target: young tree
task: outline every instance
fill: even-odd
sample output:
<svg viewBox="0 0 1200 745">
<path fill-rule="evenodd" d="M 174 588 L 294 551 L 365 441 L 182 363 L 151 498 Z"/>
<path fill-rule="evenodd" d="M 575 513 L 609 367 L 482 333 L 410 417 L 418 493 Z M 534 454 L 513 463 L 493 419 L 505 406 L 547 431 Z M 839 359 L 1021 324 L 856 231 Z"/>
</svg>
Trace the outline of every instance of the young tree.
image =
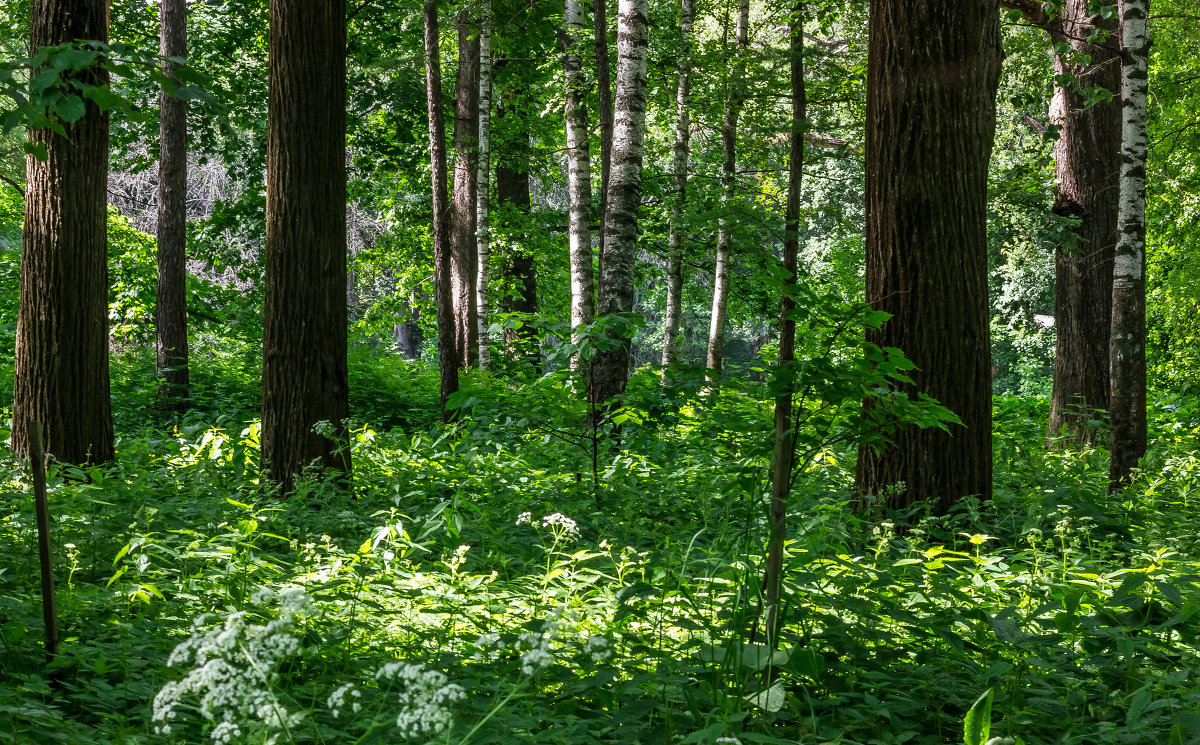
<svg viewBox="0 0 1200 745">
<path fill-rule="evenodd" d="M 997 5 L 989 0 L 873 0 L 870 6 L 866 138 L 866 295 L 873 308 L 892 314 L 881 330 L 868 334 L 868 340 L 881 347 L 899 347 L 917 367 L 909 393 L 931 395 L 955 413 L 963 422 L 949 431 L 910 428 L 899 431 L 880 453 L 866 446 L 859 451 L 856 486 L 860 493 L 887 496 L 891 507 L 931 498 L 942 512 L 964 495 L 992 496 L 991 391 L 987 257 L 987 173 L 995 126 L 995 102 L 1002 56 Z"/>
<path fill-rule="evenodd" d="M 1036 0 L 1007 0 L 1001 5 L 1018 9 L 1030 23 L 1046 31 L 1055 49 L 1055 87 L 1050 110 L 1050 122 L 1060 129 L 1055 146 L 1055 174 L 1058 187 L 1053 213 L 1079 222 L 1056 249 L 1055 366 L 1049 432 L 1053 437 L 1066 427 L 1080 441 L 1094 442 L 1098 432 L 1088 424 L 1110 405 L 1109 359 L 1114 247 L 1116 243 L 1121 139 L 1121 114 L 1119 100 L 1088 100 L 1097 87 L 1114 94 L 1120 89 L 1120 65 L 1114 37 L 1109 36 L 1116 30 L 1115 17 L 1105 18 L 1099 5 L 1091 0 L 1063 0 L 1055 15 L 1048 14 L 1046 5 Z"/>
<path fill-rule="evenodd" d="M 490 147 L 492 72 L 491 34 L 492 30 L 491 0 L 481 0 L 480 9 L 481 15 L 479 45 L 479 113 L 476 210 L 477 209 L 476 309 L 478 352 L 479 366 L 484 369 L 490 369 L 490 346 L 488 334 L 488 299 L 490 248 Z"/>
<path fill-rule="evenodd" d="M 458 20 L 458 68 L 454 100 L 455 124 L 453 137 L 454 157 L 454 175 L 450 222 L 450 245 L 456 345 L 456 358 L 464 369 L 477 359 L 478 337 L 476 298 L 477 268 L 477 153 L 479 130 L 479 35 L 473 34 L 465 11 L 461 11 Z"/>
<path fill-rule="evenodd" d="M 1149 59 L 1148 0 L 1121 0 L 1119 7 L 1122 56 L 1122 98 L 1123 120 L 1118 242 L 1116 247 L 1112 296 L 1110 429 L 1110 488 L 1115 492 L 1127 484 L 1146 448 L 1145 278 L 1145 191 L 1146 187 L 1148 63 Z"/>
<path fill-rule="evenodd" d="M 676 125 L 673 149 L 672 172 L 674 198 L 671 204 L 671 216 L 668 241 L 667 288 L 662 365 L 668 367 L 677 363 L 680 350 L 679 332 L 682 306 L 683 274 L 682 270 L 683 234 L 681 223 L 687 195 L 690 130 L 689 103 L 693 17 L 693 0 L 681 0 L 681 45 L 676 98 Z"/>
<path fill-rule="evenodd" d="M 722 211 L 727 213 L 736 185 L 736 157 L 737 125 L 744 98 L 745 57 L 748 47 L 749 0 L 739 0 L 736 24 L 736 45 L 735 59 L 730 76 L 728 93 L 722 119 L 721 131 L 723 160 L 722 165 Z M 720 217 L 715 262 L 712 304 L 706 363 L 710 382 L 719 382 L 722 374 L 724 341 L 729 289 L 729 264 L 732 241 L 725 214 Z"/>
<path fill-rule="evenodd" d="M 187 408 L 189 388 L 186 292 L 186 251 L 187 143 L 186 107 L 184 100 L 169 95 L 165 89 L 160 94 L 160 145 L 157 220 L 157 286 L 155 316 L 157 340 L 157 370 L 159 378 L 157 405 L 159 409 L 176 410 Z M 161 50 L 164 74 L 171 75 L 176 66 L 169 58 L 186 56 L 186 0 L 162 0 L 160 4 Z"/>
<path fill-rule="evenodd" d="M 102 463 L 114 457 L 108 362 L 107 187 L 109 118 L 94 103 L 86 100 L 83 116 L 66 127 L 66 137 L 41 128 L 28 131 L 31 144 L 45 148 L 45 159 L 27 158 L 25 217 L 15 358 L 12 446 L 17 453 L 29 453 L 28 428 L 30 420 L 43 423 L 46 452 L 61 461 L 72 463 Z M 30 50 L 35 54 L 38 49 L 79 39 L 108 41 L 108 0 L 33 0 L 30 4 Z M 96 68 L 79 74 L 83 84 L 104 85 L 108 74 Z"/>
<path fill-rule="evenodd" d="M 423 0 L 426 95 L 431 165 L 432 213 L 435 273 L 435 299 L 436 303 L 440 381 L 440 402 L 443 423 L 452 420 L 452 411 L 446 408 L 447 398 L 459 389 L 458 368 L 451 277 L 449 210 L 447 188 L 446 146 L 440 64 L 438 11 L 437 0 Z"/>
<path fill-rule="evenodd" d="M 349 472 L 351 463 L 345 438 L 348 402 L 346 287 L 347 283 L 345 133 L 345 0 L 270 0 L 269 41 L 265 291 L 263 319 L 262 452 L 271 478 L 287 493 L 292 490 L 295 476 L 311 463 Z"/>
<path fill-rule="evenodd" d="M 594 318 L 594 283 L 591 235 L 591 200 L 590 138 L 586 105 L 586 82 L 578 49 L 579 41 L 583 35 L 583 8 L 578 0 L 565 0 L 564 14 L 567 37 L 563 66 L 566 78 L 565 122 L 567 143 L 569 219 L 569 256 L 571 280 L 571 324 L 573 329 L 592 322 Z"/>
<path fill-rule="evenodd" d="M 601 271 L 597 315 L 606 315 L 632 312 L 633 304 L 638 214 L 641 199 L 643 146 L 645 126 L 648 43 L 648 6 L 646 0 L 620 0 L 618 23 L 618 63 L 612 160 L 612 174 L 604 220 L 607 245 Z M 594 357 L 589 400 L 604 405 L 623 392 L 628 374 L 630 350 L 628 339 L 620 339 L 613 348 L 599 353 Z"/>
</svg>

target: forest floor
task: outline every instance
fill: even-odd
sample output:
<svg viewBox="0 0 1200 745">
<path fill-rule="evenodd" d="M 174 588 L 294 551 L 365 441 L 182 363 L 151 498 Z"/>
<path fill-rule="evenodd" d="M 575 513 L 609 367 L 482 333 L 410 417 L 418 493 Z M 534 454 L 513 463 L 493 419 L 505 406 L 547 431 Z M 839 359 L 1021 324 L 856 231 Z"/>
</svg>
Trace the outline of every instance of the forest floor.
<svg viewBox="0 0 1200 745">
<path fill-rule="evenodd" d="M 770 444 L 768 405 L 759 384 L 733 385 L 713 397 L 660 389 L 653 378 L 632 385 L 638 415 L 599 452 L 595 481 L 583 417 L 563 384 L 516 384 L 476 374 L 459 400 L 464 422 L 449 430 L 436 423 L 436 379 L 426 369 L 363 353 L 352 359 L 354 482 L 349 494 L 329 481 L 305 480 L 294 498 L 281 500 L 262 488 L 254 407 L 254 355 L 215 351 L 193 365 L 199 410 L 172 421 L 152 412 L 152 362 L 143 353 L 118 356 L 114 376 L 119 457 L 104 469 L 55 468 L 50 475 L 62 653 L 45 666 L 32 498 L 25 465 L 8 455 L 0 466 L 0 743 L 723 743 L 986 743 L 1200 743 L 1200 507 L 1197 408 L 1155 409 L 1145 473 L 1120 497 L 1106 494 L 1106 452 L 1089 448 L 1045 448 L 1045 401 L 996 399 L 996 498 L 985 504 L 967 501 L 951 516 L 853 514 L 848 505 L 854 454 L 831 446 L 800 475 L 792 495 L 782 628 L 771 646 L 757 628 Z"/>
</svg>

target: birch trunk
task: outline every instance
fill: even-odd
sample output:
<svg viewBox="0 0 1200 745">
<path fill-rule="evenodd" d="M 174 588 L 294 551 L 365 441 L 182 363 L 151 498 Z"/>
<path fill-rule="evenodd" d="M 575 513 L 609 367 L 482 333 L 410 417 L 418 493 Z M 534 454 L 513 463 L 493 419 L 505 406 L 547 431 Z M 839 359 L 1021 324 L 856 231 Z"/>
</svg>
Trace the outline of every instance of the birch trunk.
<svg viewBox="0 0 1200 745">
<path fill-rule="evenodd" d="M 473 36 L 467 14 L 463 10 L 458 17 L 458 67 L 454 102 L 455 124 L 453 136 L 454 158 L 454 175 L 450 222 L 450 243 L 456 355 L 460 367 L 467 368 L 477 358 L 478 334 L 476 313 L 477 251 L 477 174 L 476 165 L 479 125 L 479 36 Z"/>
<path fill-rule="evenodd" d="M 611 180 L 604 222 L 608 244 L 602 269 L 597 311 L 601 315 L 632 312 L 633 306 L 636 239 L 642 188 L 642 167 L 647 93 L 648 21 L 647 0 L 620 0 L 618 23 L 618 64 Z M 605 405 L 623 392 L 628 374 L 630 347 L 629 338 L 621 337 L 614 348 L 600 353 L 594 359 L 588 399 L 594 403 Z"/>
<path fill-rule="evenodd" d="M 683 236 L 680 223 L 687 196 L 690 128 L 688 105 L 690 86 L 691 51 L 694 9 L 692 0 L 681 0 L 681 58 L 678 73 L 679 77 L 676 98 L 677 112 L 672 167 L 674 198 L 672 202 L 668 244 L 667 288 L 662 364 L 666 369 L 678 363 L 680 351 L 679 331 L 682 308 L 683 275 L 682 270 Z M 663 381 L 667 380 L 668 370 L 663 370 Z"/>
<path fill-rule="evenodd" d="M 476 210 L 477 214 L 476 307 L 478 354 L 479 364 L 482 369 L 490 369 L 490 342 L 488 332 L 488 298 L 490 251 L 490 145 L 492 74 L 492 62 L 491 41 L 492 23 L 491 0 L 481 0 L 479 84 L 479 113 Z"/>
<path fill-rule="evenodd" d="M 594 318 L 594 281 L 590 223 L 591 219 L 591 201 L 590 138 L 586 105 L 586 83 L 578 50 L 578 44 L 584 33 L 583 12 L 579 0 L 565 0 L 564 14 L 568 36 L 564 67 L 567 91 L 565 109 L 568 167 L 569 229 L 569 246 L 571 281 L 571 329 L 591 323 Z"/>
<path fill-rule="evenodd" d="M 1112 297 L 1110 436 L 1110 489 L 1117 492 L 1128 483 L 1146 447 L 1145 278 L 1145 193 L 1147 147 L 1147 102 L 1149 46 L 1148 23 L 1148 0 L 1121 0 L 1119 7 L 1122 56 L 1122 106 L 1123 118 L 1118 239 L 1115 255 Z"/>
<path fill-rule="evenodd" d="M 598 238 L 598 263 L 599 273 L 603 276 L 606 230 L 604 222 L 607 209 L 612 163 L 612 148 L 614 129 L 613 96 L 610 70 L 607 13 L 607 0 L 593 0 L 593 28 L 600 137 L 601 182 L 600 193 L 600 226 Z"/>
<path fill-rule="evenodd" d="M 738 119 L 744 98 L 745 57 L 748 46 L 748 28 L 749 0 L 739 0 L 736 28 L 736 53 L 729 84 L 729 91 L 722 119 L 722 214 L 719 223 L 714 275 L 713 296 L 706 363 L 709 383 L 718 383 L 722 377 L 723 355 L 729 286 L 729 264 L 731 248 L 731 237 L 726 217 L 736 184 L 736 147 Z"/>
<path fill-rule="evenodd" d="M 164 90 L 160 94 L 160 146 L 157 221 L 157 285 L 155 315 L 156 331 L 156 359 L 158 376 L 157 407 L 166 410 L 187 409 L 189 389 L 186 289 L 186 216 L 187 152 L 186 105 L 184 101 L 169 95 Z M 164 58 L 186 56 L 186 5 L 184 0 L 162 0 L 160 7 L 161 36 L 160 47 L 164 75 L 172 75 L 176 64 Z"/>
<path fill-rule="evenodd" d="M 447 397 L 458 390 L 458 363 L 455 344 L 455 328 L 451 287 L 451 262 L 449 240 L 449 210 L 447 188 L 446 146 L 441 81 L 437 0 L 425 0 L 423 4 L 424 37 L 428 124 L 430 141 L 433 237 L 435 270 L 435 298 L 436 302 L 440 383 L 440 403 L 443 423 L 452 420 L 452 412 L 446 408 Z"/>
</svg>

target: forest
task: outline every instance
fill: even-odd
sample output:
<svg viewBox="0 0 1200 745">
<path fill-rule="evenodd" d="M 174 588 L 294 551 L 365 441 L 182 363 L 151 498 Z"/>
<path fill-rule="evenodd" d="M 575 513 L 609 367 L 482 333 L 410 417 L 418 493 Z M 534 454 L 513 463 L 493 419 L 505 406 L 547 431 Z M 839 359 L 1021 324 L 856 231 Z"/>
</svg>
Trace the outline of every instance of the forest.
<svg viewBox="0 0 1200 745">
<path fill-rule="evenodd" d="M 368 745 L 385 743 L 623 745 L 1200 745 L 1200 262 L 1200 11 L 1187 0 L 0 0 L 0 745 Z"/>
</svg>

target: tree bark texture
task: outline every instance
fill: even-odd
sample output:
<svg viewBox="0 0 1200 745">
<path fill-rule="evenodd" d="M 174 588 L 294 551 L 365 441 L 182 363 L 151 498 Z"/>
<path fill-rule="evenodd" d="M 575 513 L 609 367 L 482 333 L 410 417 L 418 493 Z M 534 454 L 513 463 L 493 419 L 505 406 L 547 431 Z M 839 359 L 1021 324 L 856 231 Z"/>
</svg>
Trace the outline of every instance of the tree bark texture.
<svg viewBox="0 0 1200 745">
<path fill-rule="evenodd" d="M 453 419 L 451 410 L 446 407 L 447 397 L 458 391 L 459 385 L 453 298 L 450 241 L 449 208 L 447 190 L 446 142 L 441 81 L 438 14 L 437 0 L 423 0 L 423 15 L 428 127 L 430 143 L 432 203 L 432 224 L 435 271 L 435 293 L 440 381 L 440 404 L 443 423 Z"/>
<path fill-rule="evenodd" d="M 1114 249 L 1117 239 L 1121 137 L 1121 105 L 1119 99 L 1089 105 L 1074 86 L 1056 85 L 1050 111 L 1051 123 L 1061 128 L 1055 147 L 1055 167 L 1058 192 L 1053 210 L 1058 215 L 1079 219 L 1076 238 L 1056 247 L 1055 369 L 1049 426 L 1051 437 L 1067 427 L 1078 441 L 1095 442 L 1098 432 L 1087 424 L 1109 407 L 1109 357 Z M 1056 55 L 1055 74 L 1076 76 L 1079 86 L 1101 86 L 1118 96 L 1120 83 L 1120 65 L 1115 34 L 1103 43 L 1089 44 L 1086 40 L 1095 27 L 1115 32 L 1115 21 L 1088 15 L 1089 0 L 1066 0 L 1049 33 L 1053 44 L 1069 43 L 1072 53 Z M 1090 55 L 1090 63 L 1072 62 L 1073 55 Z"/>
<path fill-rule="evenodd" d="M 646 0 L 621 0 L 619 6 L 618 29 L 618 63 L 611 178 L 606 212 L 604 218 L 607 244 L 602 270 L 597 310 L 599 316 L 631 312 L 633 307 L 637 228 L 642 189 L 642 170 L 647 92 L 648 9 Z M 623 393 L 628 375 L 630 348 L 629 339 L 623 337 L 613 349 L 599 353 L 593 360 L 592 385 L 589 389 L 589 399 L 596 403 L 605 404 Z"/>
<path fill-rule="evenodd" d="M 46 452 L 61 461 L 75 464 L 109 462 L 114 456 L 108 361 L 108 326 L 107 221 L 108 116 L 88 100 L 83 117 L 67 127 L 66 138 L 43 129 L 29 131 L 29 142 L 46 147 L 47 160 L 27 157 L 25 215 L 15 359 L 12 446 L 17 453 L 29 453 L 29 422 L 43 423 Z M 108 3 L 104 0 L 33 0 L 30 6 L 31 54 L 40 48 L 79 39 L 108 40 Z M 97 86 L 108 81 L 106 72 L 95 70 L 80 74 L 84 82 Z"/>
<path fill-rule="evenodd" d="M 351 464 L 346 439 L 348 404 L 346 289 L 347 285 L 345 131 L 345 0 L 271 0 L 269 7 L 269 68 L 265 276 L 262 399 L 262 455 L 272 480 L 290 494 L 296 475 L 311 463 L 348 472 Z M 328 422 L 333 431 L 317 432 L 319 422 Z"/>
<path fill-rule="evenodd" d="M 606 229 L 604 217 L 607 213 L 612 164 L 612 148 L 614 129 L 614 115 L 608 39 L 607 0 L 593 0 L 593 28 L 600 138 L 601 181 L 600 190 L 600 208 L 601 221 L 598 239 L 598 272 L 603 275 Z"/>
<path fill-rule="evenodd" d="M 492 75 L 492 62 L 491 41 L 492 23 L 491 0 L 481 0 L 480 9 L 481 14 L 479 43 L 480 49 L 478 146 L 476 207 L 477 221 L 476 295 L 475 299 L 477 328 L 478 357 L 480 368 L 490 369 L 489 309 L 488 302 L 490 251 L 490 146 Z"/>
<path fill-rule="evenodd" d="M 722 213 L 729 210 L 736 185 L 736 149 L 738 120 L 744 99 L 745 56 L 748 49 L 749 0 L 739 0 L 736 24 L 736 44 L 735 59 L 729 81 L 729 89 L 723 114 L 721 131 L 722 147 Z M 714 274 L 713 293 L 706 363 L 709 382 L 720 382 L 723 366 L 723 351 L 729 289 L 729 266 L 732 240 L 726 217 L 722 214 L 719 223 Z"/>
<path fill-rule="evenodd" d="M 1149 59 L 1148 0 L 1121 0 L 1119 7 L 1122 56 L 1122 111 L 1123 119 L 1118 237 L 1115 253 L 1112 297 L 1110 431 L 1110 488 L 1115 492 L 1128 483 L 1146 449 L 1145 268 L 1145 196 L 1146 184 L 1148 63 Z"/>
<path fill-rule="evenodd" d="M 479 128 L 479 36 L 474 34 L 465 13 L 461 11 L 458 21 L 458 45 L 459 57 L 454 104 L 455 122 L 453 141 L 455 159 L 451 224 L 451 266 L 455 324 L 456 354 L 459 363 L 464 369 L 476 361 L 478 350 L 476 294 L 477 272 L 477 155 Z"/>
<path fill-rule="evenodd" d="M 165 90 L 160 93 L 160 145 L 157 220 L 156 358 L 158 376 L 157 407 L 166 410 L 182 410 L 188 407 L 189 386 L 186 290 L 186 224 L 187 148 L 186 105 L 184 101 L 169 95 Z M 176 65 L 165 58 L 186 56 L 186 0 L 162 0 L 160 4 L 161 46 L 164 74 L 171 75 Z"/>
<path fill-rule="evenodd" d="M 901 507 L 919 500 L 933 499 L 941 512 L 965 495 L 992 496 L 991 389 L 986 223 L 987 173 L 995 127 L 995 103 L 1001 59 L 998 7 L 987 0 L 872 0 L 870 8 L 866 148 L 866 297 L 873 308 L 892 314 L 881 330 L 868 332 L 867 340 L 882 347 L 899 347 L 917 367 L 908 394 L 927 393 L 957 414 L 964 424 L 946 431 L 909 427 L 896 432 L 890 445 L 880 451 L 860 448 L 855 486 L 861 494 L 886 495 L 889 507 Z"/>
<path fill-rule="evenodd" d="M 682 312 L 683 270 L 682 272 L 684 239 L 681 223 L 687 196 L 690 130 L 689 103 L 692 37 L 694 13 L 693 0 L 681 0 L 681 51 L 676 98 L 676 122 L 672 161 L 673 197 L 668 240 L 667 287 L 662 364 L 665 368 L 678 363 L 681 345 L 679 332 Z M 667 370 L 662 373 L 666 382 Z"/>
<path fill-rule="evenodd" d="M 787 505 L 791 487 L 794 455 L 793 386 L 790 369 L 795 359 L 796 322 L 794 317 L 800 230 L 799 220 L 805 146 L 804 125 L 807 120 L 807 104 L 803 60 L 803 30 L 804 2 L 798 0 L 794 9 L 790 33 L 790 76 L 792 103 L 792 125 L 789 137 L 789 165 L 783 253 L 783 290 L 780 303 L 780 336 L 778 364 L 782 375 L 781 388 L 777 391 L 774 413 L 774 445 L 772 463 L 772 488 L 769 515 L 769 531 L 764 585 L 766 616 L 765 627 L 769 645 L 773 648 L 777 642 L 778 615 L 780 608 L 784 548 L 787 532 Z"/>
<path fill-rule="evenodd" d="M 566 83 L 565 118 L 568 166 L 569 236 L 569 257 L 571 280 L 571 329 L 591 323 L 594 319 L 594 279 L 592 241 L 590 224 L 592 207 L 590 153 L 590 134 L 586 105 L 586 84 L 578 48 L 584 32 L 584 12 L 579 0 L 565 0 L 564 15 L 568 36 L 564 64 Z"/>
</svg>

